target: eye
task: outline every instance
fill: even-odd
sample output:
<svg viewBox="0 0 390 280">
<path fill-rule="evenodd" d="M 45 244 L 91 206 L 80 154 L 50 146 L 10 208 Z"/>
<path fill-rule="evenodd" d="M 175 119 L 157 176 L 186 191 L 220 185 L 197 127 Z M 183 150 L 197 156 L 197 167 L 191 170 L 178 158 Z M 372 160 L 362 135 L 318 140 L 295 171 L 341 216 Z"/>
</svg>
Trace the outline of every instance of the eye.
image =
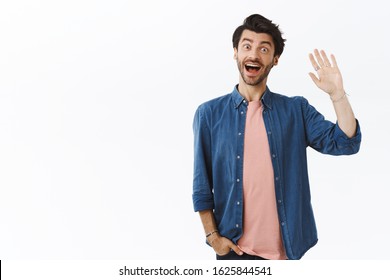
<svg viewBox="0 0 390 280">
<path fill-rule="evenodd" d="M 249 44 L 245 44 L 244 46 L 243 44 L 243 48 L 246 50 L 249 50 L 250 49 L 250 45 Z"/>
<path fill-rule="evenodd" d="M 263 53 L 268 53 L 268 49 L 265 47 L 263 47 L 259 50 Z"/>
</svg>

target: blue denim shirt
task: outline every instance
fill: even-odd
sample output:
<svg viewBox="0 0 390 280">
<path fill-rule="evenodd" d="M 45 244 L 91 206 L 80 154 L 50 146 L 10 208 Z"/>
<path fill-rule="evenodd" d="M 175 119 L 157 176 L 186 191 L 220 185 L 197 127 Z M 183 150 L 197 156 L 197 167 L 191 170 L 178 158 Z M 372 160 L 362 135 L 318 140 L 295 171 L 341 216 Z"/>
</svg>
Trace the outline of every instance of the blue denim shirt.
<svg viewBox="0 0 390 280">
<path fill-rule="evenodd" d="M 267 88 L 262 98 L 264 121 L 269 143 L 273 167 L 277 209 L 284 246 L 289 259 L 300 259 L 305 253 L 309 249 L 317 243 L 317 232 L 311 202 L 308 173 L 306 148 L 309 146 L 322 153 L 334 155 L 350 155 L 358 152 L 361 140 L 360 126 L 357 122 L 357 134 L 352 138 L 348 138 L 343 132 L 338 125 L 324 119 L 322 115 L 302 97 L 289 97 L 274 93 Z M 236 243 L 242 234 L 243 222 L 243 158 L 247 102 L 239 93 L 236 86 L 232 93 L 209 101 L 199 106 L 196 112 L 193 123 L 194 137 L 194 157 L 193 202 L 195 211 L 213 209 L 218 229 L 221 235 L 226 237 Z"/>
</svg>

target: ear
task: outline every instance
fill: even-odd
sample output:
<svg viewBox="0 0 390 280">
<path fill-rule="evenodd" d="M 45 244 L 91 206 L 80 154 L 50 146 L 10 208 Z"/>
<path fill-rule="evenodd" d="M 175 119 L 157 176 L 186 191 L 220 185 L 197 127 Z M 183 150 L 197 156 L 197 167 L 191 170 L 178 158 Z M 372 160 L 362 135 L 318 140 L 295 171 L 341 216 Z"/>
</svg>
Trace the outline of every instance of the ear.
<svg viewBox="0 0 390 280">
<path fill-rule="evenodd" d="M 274 66 L 278 65 L 279 57 L 280 56 L 275 56 L 273 60 L 274 60 L 273 63 Z"/>
<path fill-rule="evenodd" d="M 237 60 L 237 48 L 234 48 L 234 60 Z"/>
</svg>

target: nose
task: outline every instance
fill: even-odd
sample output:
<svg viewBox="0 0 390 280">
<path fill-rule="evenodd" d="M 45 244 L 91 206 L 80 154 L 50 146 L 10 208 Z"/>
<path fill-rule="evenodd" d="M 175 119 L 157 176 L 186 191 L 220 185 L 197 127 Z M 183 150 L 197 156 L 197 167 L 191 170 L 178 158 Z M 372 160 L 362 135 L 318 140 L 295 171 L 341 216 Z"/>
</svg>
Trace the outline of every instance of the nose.
<svg viewBox="0 0 390 280">
<path fill-rule="evenodd" d="M 260 56 L 257 50 L 253 48 L 254 49 L 251 49 L 248 55 L 248 59 L 255 61 L 260 61 Z"/>
</svg>

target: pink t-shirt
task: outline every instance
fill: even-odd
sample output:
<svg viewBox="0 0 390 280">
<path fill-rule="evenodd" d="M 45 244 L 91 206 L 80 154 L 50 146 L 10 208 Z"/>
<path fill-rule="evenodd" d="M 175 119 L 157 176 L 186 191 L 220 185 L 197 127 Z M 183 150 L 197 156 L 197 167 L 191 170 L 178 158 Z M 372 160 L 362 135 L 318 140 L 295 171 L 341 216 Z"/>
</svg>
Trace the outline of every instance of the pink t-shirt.
<svg viewBox="0 0 390 280">
<path fill-rule="evenodd" d="M 244 151 L 243 184 L 244 207 L 243 226 L 243 235 L 238 241 L 238 245 L 246 254 L 255 255 L 268 259 L 287 259 L 282 241 L 277 212 L 273 169 L 268 140 L 264 124 L 261 101 L 250 101 L 248 105 L 245 130 Z"/>
</svg>

